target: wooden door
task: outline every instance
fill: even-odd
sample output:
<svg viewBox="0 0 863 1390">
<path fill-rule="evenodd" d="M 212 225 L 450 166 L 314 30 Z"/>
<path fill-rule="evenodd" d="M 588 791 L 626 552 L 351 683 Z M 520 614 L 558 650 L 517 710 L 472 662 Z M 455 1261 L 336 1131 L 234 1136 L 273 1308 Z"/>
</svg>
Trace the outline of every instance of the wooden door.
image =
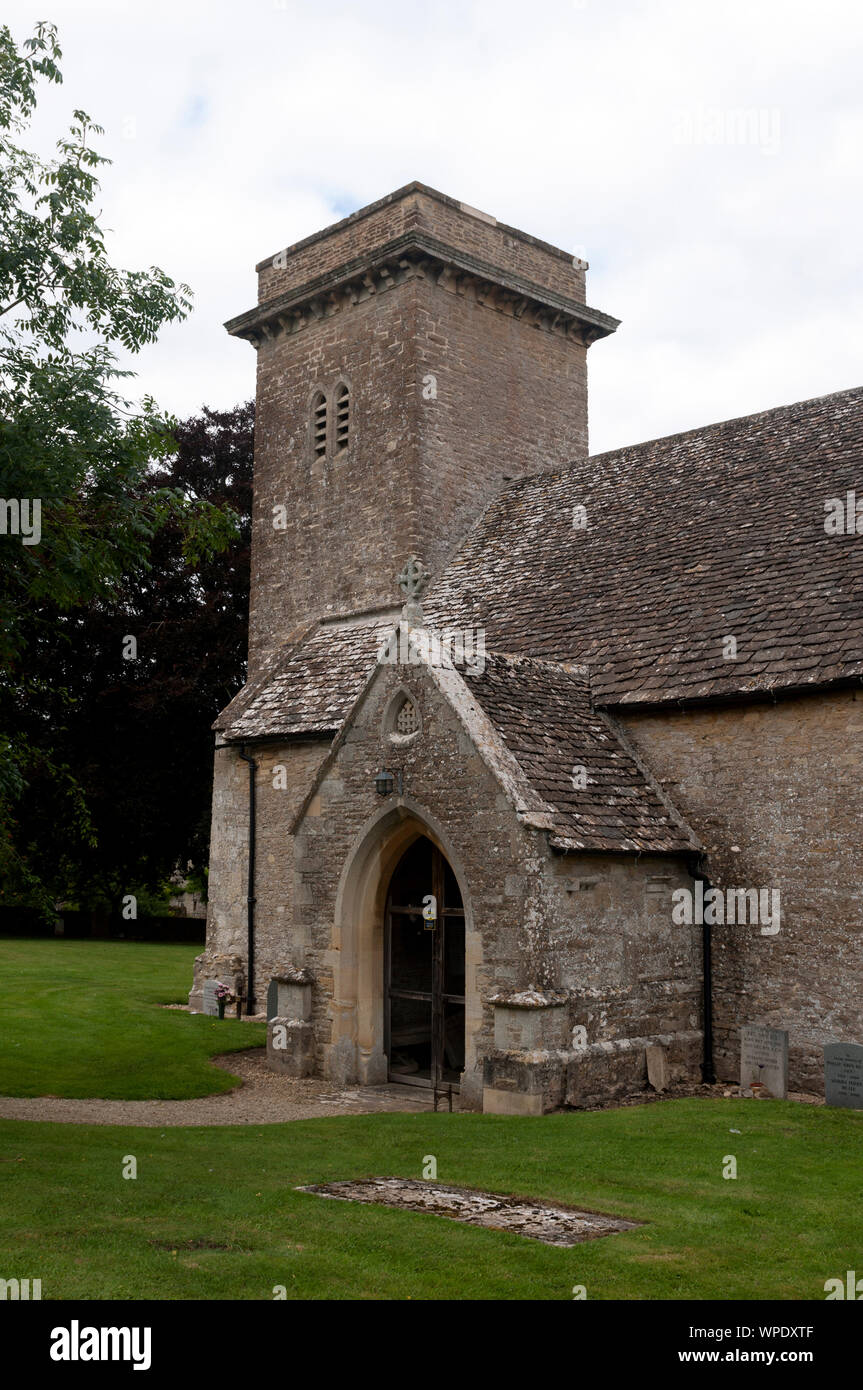
<svg viewBox="0 0 863 1390">
<path fill-rule="evenodd" d="M 464 1065 L 465 973 L 465 928 L 463 903 L 455 876 L 442 853 L 424 836 L 409 847 L 393 874 L 387 899 L 385 969 L 386 1043 L 390 1080 L 419 1086 L 450 1085 L 457 1088 Z"/>
</svg>

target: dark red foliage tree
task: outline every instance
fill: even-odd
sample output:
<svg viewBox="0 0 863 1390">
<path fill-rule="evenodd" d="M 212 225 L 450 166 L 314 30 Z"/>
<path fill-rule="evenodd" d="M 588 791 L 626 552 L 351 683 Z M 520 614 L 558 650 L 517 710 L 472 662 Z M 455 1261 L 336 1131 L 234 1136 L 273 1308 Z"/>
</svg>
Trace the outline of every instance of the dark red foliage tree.
<svg viewBox="0 0 863 1390">
<path fill-rule="evenodd" d="M 45 747 L 45 759 L 18 806 L 19 851 L 55 899 L 119 907 L 122 896 L 142 888 L 157 889 L 178 866 L 200 877 L 207 864 L 213 753 L 212 720 L 243 684 L 246 660 L 254 409 L 251 403 L 225 413 L 206 409 L 177 428 L 177 451 L 150 474 L 147 487 L 177 489 L 184 495 L 236 513 L 239 533 L 227 550 L 190 564 L 185 558 L 181 525 L 166 525 L 152 541 L 149 569 L 127 582 L 110 605 L 99 603 L 41 621 L 28 646 L 27 690 L 19 690 L 19 714 L 31 742 Z M 70 769 L 81 798 L 69 795 L 61 768 Z"/>
</svg>

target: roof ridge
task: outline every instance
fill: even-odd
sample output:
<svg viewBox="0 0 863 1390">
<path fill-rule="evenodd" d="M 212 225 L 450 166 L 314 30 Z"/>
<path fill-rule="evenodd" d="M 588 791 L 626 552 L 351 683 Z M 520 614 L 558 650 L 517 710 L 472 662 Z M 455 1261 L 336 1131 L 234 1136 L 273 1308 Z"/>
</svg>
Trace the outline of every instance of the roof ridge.
<svg viewBox="0 0 863 1390">
<path fill-rule="evenodd" d="M 652 445 L 666 443 L 697 435 L 703 435 L 714 430 L 722 430 L 732 426 L 751 421 L 784 415 L 791 411 L 840 398 L 858 396 L 863 400 L 863 386 L 856 386 L 767 408 L 739 416 L 730 417 L 704 425 L 651 438 L 587 456 L 590 462 L 608 459 L 635 450 L 643 449 Z"/>
<path fill-rule="evenodd" d="M 576 460 L 550 468 L 541 468 L 512 480 L 491 499 L 479 517 L 483 519 L 498 502 L 515 494 L 519 489 L 574 473 L 586 464 L 604 461 L 653 446 L 705 435 L 712 431 L 720 431 L 745 422 L 780 416 L 793 410 L 844 397 L 863 397 L 863 384 L 795 401 L 738 416 L 730 417 L 703 425 L 650 438 L 596 453 L 589 453 L 584 460 Z"/>
</svg>

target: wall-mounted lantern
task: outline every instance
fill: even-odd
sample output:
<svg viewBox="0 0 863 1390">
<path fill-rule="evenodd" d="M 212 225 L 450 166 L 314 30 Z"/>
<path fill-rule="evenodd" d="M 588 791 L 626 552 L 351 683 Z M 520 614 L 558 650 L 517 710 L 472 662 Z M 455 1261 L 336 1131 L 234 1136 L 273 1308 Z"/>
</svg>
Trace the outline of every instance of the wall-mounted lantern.
<svg viewBox="0 0 863 1390">
<path fill-rule="evenodd" d="M 375 775 L 374 782 L 376 790 L 380 796 L 388 796 L 395 790 L 398 796 L 403 796 L 403 774 L 400 769 L 395 774 L 387 769 L 383 769 Z"/>
<path fill-rule="evenodd" d="M 392 772 L 383 769 L 376 774 L 374 781 L 375 788 L 379 795 L 384 796 L 390 795 L 394 791 L 395 780 Z"/>
</svg>

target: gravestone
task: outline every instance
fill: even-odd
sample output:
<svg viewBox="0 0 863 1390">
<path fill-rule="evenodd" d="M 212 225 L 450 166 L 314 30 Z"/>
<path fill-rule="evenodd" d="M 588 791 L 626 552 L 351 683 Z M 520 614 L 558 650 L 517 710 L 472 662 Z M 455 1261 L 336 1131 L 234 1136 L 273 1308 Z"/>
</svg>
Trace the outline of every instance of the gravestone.
<svg viewBox="0 0 863 1390">
<path fill-rule="evenodd" d="M 279 1015 L 279 982 L 275 979 L 271 979 L 267 992 L 267 999 L 266 1012 L 268 1021 Z"/>
<path fill-rule="evenodd" d="M 666 1049 L 658 1045 L 649 1045 L 646 1049 L 647 1074 L 649 1084 L 658 1092 L 666 1091 L 669 1083 L 669 1073 Z"/>
<path fill-rule="evenodd" d="M 836 1043 L 824 1046 L 825 1096 L 827 1105 L 844 1108 L 863 1109 L 863 1045 L 852 1043 Z"/>
<path fill-rule="evenodd" d="M 221 981 L 213 979 L 204 981 L 202 1000 L 204 1014 L 218 1017 L 219 1012 L 218 1001 L 216 997 L 216 990 Z"/>
<path fill-rule="evenodd" d="M 774 1098 L 786 1098 L 788 1089 L 788 1032 L 758 1025 L 746 1025 L 741 1030 L 740 1085 L 742 1091 L 747 1091 L 754 1083 L 763 1087 Z"/>
</svg>

